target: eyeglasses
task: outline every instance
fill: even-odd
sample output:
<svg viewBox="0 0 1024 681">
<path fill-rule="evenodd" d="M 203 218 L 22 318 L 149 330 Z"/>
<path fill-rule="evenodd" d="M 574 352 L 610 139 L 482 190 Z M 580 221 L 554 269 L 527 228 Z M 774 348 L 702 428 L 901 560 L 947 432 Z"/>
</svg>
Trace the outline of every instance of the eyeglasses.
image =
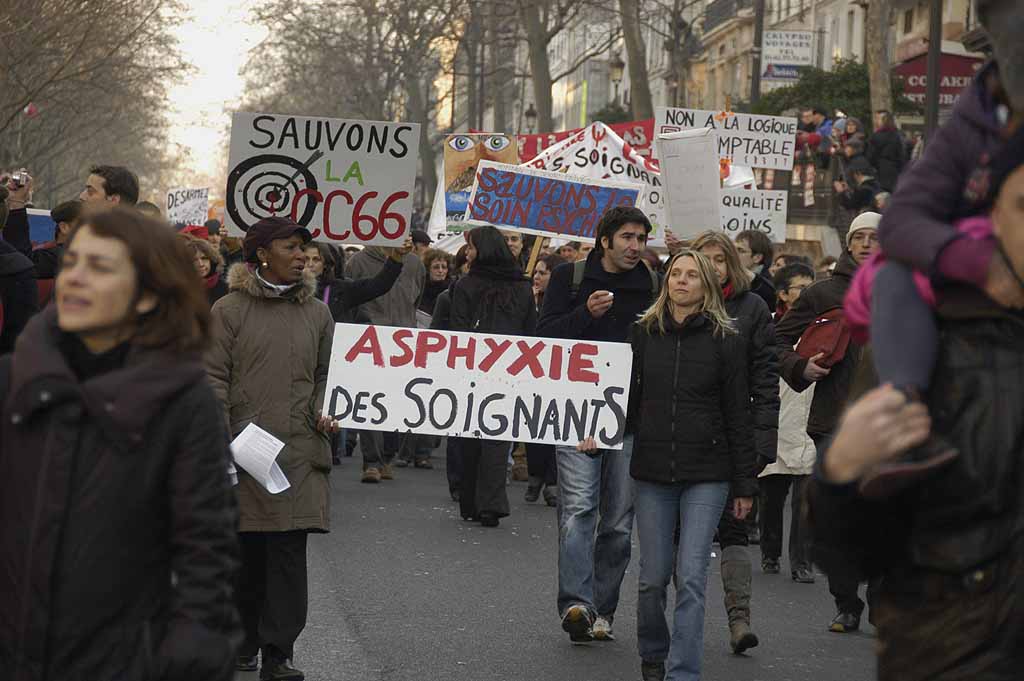
<svg viewBox="0 0 1024 681">
<path fill-rule="evenodd" d="M 801 292 L 809 288 L 809 285 L 798 285 L 794 286 L 789 286 L 785 289 L 787 292 L 795 290 Z"/>
</svg>

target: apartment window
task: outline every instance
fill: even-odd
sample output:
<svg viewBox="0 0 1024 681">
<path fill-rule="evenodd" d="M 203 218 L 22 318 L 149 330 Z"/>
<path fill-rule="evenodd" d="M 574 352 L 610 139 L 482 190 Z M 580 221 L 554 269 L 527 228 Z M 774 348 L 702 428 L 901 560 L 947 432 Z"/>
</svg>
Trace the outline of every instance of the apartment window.
<svg viewBox="0 0 1024 681">
<path fill-rule="evenodd" d="M 913 31 L 914 19 L 914 8 L 910 8 L 904 12 L 903 23 L 903 33 L 908 34 Z"/>
<path fill-rule="evenodd" d="M 852 58 L 854 51 L 854 34 L 856 15 L 854 10 L 849 10 L 847 17 L 846 46 L 845 53 L 846 58 Z"/>
</svg>

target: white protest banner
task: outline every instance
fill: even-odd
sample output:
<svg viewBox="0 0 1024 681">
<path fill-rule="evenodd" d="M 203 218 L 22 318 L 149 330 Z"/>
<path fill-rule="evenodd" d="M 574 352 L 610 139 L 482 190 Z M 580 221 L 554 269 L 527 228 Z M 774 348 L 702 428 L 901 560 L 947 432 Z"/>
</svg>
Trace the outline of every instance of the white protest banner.
<svg viewBox="0 0 1024 681">
<path fill-rule="evenodd" d="M 679 238 L 688 239 L 706 230 L 720 229 L 719 196 L 721 184 L 717 149 L 719 137 L 714 129 L 699 129 L 658 135 L 655 146 L 660 159 L 669 218 L 672 231 Z"/>
<path fill-rule="evenodd" d="M 721 189 L 720 194 L 720 206 L 721 230 L 734 239 L 739 232 L 750 230 L 763 231 L 774 243 L 784 243 L 786 239 L 786 224 L 788 204 L 788 192 L 783 190 L 753 190 L 741 189 Z"/>
<path fill-rule="evenodd" d="M 576 176 L 639 183 L 645 186 L 645 192 L 638 204 L 649 218 L 654 228 L 651 237 L 657 239 L 665 221 L 662 185 L 658 162 L 641 154 L 624 140 L 610 127 L 600 122 L 595 122 L 564 140 L 544 150 L 536 157 L 522 166 L 557 172 L 568 173 Z"/>
<path fill-rule="evenodd" d="M 717 130 L 719 134 L 718 154 L 723 158 L 729 159 L 732 164 L 754 168 L 771 168 L 781 170 L 791 170 L 794 160 L 797 125 L 796 118 L 675 108 L 657 107 L 655 135 L 699 128 L 709 128 Z"/>
<path fill-rule="evenodd" d="M 794 81 L 799 79 L 801 68 L 814 66 L 814 31 L 798 30 L 767 30 L 763 32 L 762 51 L 762 79 L 769 80 Z"/>
<path fill-rule="evenodd" d="M 622 449 L 633 352 L 628 344 L 344 324 L 337 324 L 335 330 L 323 414 L 350 428 L 576 446 L 584 438 L 593 436 L 601 448 Z"/>
<path fill-rule="evenodd" d="M 546 236 L 570 236 L 578 241 L 595 242 L 597 225 L 606 211 L 616 206 L 637 206 L 645 190 L 642 184 L 589 178 L 482 160 L 478 165 L 465 216 L 465 222 L 476 225 L 490 224 L 500 228 Z"/>
<path fill-rule="evenodd" d="M 232 118 L 225 220 L 231 234 L 239 236 L 264 216 L 288 216 L 309 229 L 317 241 L 366 245 L 394 245 L 404 240 L 410 228 L 420 131 L 418 123 L 397 123 L 246 113 L 235 113 Z"/>
<path fill-rule="evenodd" d="M 167 191 L 166 218 L 169 223 L 176 227 L 191 225 L 203 225 L 207 219 L 209 207 L 209 188 L 180 188 Z"/>
</svg>

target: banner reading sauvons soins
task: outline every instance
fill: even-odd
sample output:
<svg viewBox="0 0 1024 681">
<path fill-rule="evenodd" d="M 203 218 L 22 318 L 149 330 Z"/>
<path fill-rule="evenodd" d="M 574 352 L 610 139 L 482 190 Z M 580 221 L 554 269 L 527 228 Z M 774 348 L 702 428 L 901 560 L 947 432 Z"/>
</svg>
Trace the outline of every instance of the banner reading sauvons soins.
<svg viewBox="0 0 1024 681">
<path fill-rule="evenodd" d="M 632 354 L 627 344 L 343 324 L 337 324 L 335 331 L 323 413 L 349 428 L 551 444 L 575 445 L 587 437 L 594 437 L 602 448 L 621 449 L 624 432 Z"/>
</svg>

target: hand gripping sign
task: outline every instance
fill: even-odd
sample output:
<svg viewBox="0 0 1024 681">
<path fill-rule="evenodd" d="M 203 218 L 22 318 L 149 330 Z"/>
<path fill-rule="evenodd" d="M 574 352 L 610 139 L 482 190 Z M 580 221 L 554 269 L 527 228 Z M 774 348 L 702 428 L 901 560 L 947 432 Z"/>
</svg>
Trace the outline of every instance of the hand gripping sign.
<svg viewBox="0 0 1024 681">
<path fill-rule="evenodd" d="M 323 413 L 350 428 L 574 446 L 587 437 L 594 437 L 600 448 L 621 449 L 623 440 L 630 379 L 632 352 L 627 344 L 343 324 L 336 325 Z"/>
<path fill-rule="evenodd" d="M 396 123 L 245 113 L 235 113 L 232 120 L 228 182 L 226 192 L 225 223 L 232 235 L 238 236 L 263 217 L 288 216 L 311 231 L 315 240 L 341 244 L 394 245 L 402 243 L 408 233 L 416 171 L 420 129 L 416 123 Z"/>
</svg>

